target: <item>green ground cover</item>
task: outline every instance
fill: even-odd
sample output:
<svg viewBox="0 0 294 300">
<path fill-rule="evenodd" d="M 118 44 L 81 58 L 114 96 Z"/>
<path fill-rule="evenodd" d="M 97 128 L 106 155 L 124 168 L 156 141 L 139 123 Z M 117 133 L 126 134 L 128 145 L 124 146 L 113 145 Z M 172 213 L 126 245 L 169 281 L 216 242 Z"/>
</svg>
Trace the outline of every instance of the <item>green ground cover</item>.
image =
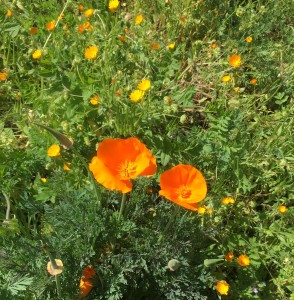
<svg viewBox="0 0 294 300">
<path fill-rule="evenodd" d="M 0 6 L 0 259 L 0 299 L 84 299 L 176 300 L 253 299 L 276 300 L 294 299 L 293 232 L 294 171 L 293 106 L 293 24 L 294 6 L 292 0 L 264 0 L 248 1 L 226 0 L 83 1 L 2 0 Z M 63 268 L 57 266 L 55 259 L 62 262 Z"/>
</svg>

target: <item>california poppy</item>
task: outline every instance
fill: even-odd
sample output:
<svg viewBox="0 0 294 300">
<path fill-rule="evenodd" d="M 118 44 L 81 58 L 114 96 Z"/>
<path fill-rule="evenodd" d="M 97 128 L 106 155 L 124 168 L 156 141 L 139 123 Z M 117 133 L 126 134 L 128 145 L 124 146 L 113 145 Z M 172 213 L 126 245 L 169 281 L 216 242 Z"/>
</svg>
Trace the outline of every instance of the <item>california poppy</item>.
<svg viewBox="0 0 294 300">
<path fill-rule="evenodd" d="M 93 266 L 89 265 L 84 269 L 82 278 L 80 280 L 79 291 L 80 295 L 82 298 L 87 296 L 91 291 L 93 287 L 92 279 L 95 275 L 96 274 L 94 269 Z"/>
<path fill-rule="evenodd" d="M 179 205 L 192 210 L 197 210 L 198 206 L 198 202 L 202 201 L 205 197 L 207 193 L 207 187 L 206 182 L 204 177 L 199 170 L 190 165 L 180 164 L 163 173 L 160 177 L 160 185 L 161 189 L 159 192 L 159 194 L 172 201 Z"/>
<path fill-rule="evenodd" d="M 133 136 L 132 138 L 122 139 L 115 139 L 109 138 L 104 140 L 98 145 L 97 156 L 93 157 L 89 167 L 96 180 L 105 187 L 111 190 L 117 190 L 122 193 L 126 193 L 132 191 L 132 186 L 131 179 L 135 179 L 139 176 L 147 176 L 154 175 L 157 169 L 156 160 L 146 146 Z"/>
</svg>

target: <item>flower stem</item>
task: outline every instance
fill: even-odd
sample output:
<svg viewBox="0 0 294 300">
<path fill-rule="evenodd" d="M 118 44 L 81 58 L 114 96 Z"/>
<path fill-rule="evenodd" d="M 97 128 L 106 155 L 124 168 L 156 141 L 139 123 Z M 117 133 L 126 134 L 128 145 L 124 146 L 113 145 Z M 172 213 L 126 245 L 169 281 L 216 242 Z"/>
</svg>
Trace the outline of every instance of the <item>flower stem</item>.
<svg viewBox="0 0 294 300">
<path fill-rule="evenodd" d="M 45 251 L 48 255 L 53 269 L 58 269 L 58 267 L 55 260 L 50 252 L 47 247 L 45 247 Z M 59 275 L 55 275 L 56 286 L 58 297 L 61 298 L 61 289 L 60 280 L 58 276 Z"/>
<path fill-rule="evenodd" d="M 123 214 L 124 209 L 126 202 L 126 194 L 123 194 L 122 197 L 122 199 L 119 213 L 118 220 L 120 220 Z"/>
<path fill-rule="evenodd" d="M 54 28 L 56 28 L 57 27 L 60 20 L 60 18 L 65 10 L 70 1 L 71 0 L 67 0 L 67 1 L 64 6 L 58 18 Z M 53 33 L 53 31 L 51 31 L 45 42 L 44 47 L 43 45 L 43 49 L 45 48 L 50 38 Z"/>
<path fill-rule="evenodd" d="M 168 222 L 162 232 L 160 236 L 159 237 L 158 242 L 160 242 L 166 234 L 169 229 L 171 225 L 174 221 L 175 218 L 178 211 L 177 212 L 177 208 L 176 208 L 170 218 Z"/>
<path fill-rule="evenodd" d="M 57 290 L 58 297 L 61 298 L 61 289 L 60 280 L 58 275 L 55 275 L 56 286 Z"/>
<path fill-rule="evenodd" d="M 10 200 L 6 193 L 2 191 L 2 193 L 4 196 L 7 204 L 6 213 L 6 217 L 5 217 L 7 221 L 10 217 Z"/>
</svg>

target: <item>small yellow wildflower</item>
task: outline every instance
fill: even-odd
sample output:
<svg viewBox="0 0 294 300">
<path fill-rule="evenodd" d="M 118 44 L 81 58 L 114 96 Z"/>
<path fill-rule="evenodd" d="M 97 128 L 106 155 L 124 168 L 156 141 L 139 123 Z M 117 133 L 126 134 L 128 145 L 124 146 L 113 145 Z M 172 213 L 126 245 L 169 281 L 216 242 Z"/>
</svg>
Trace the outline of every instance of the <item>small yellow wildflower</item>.
<svg viewBox="0 0 294 300">
<path fill-rule="evenodd" d="M 143 21 L 144 19 L 142 15 L 137 15 L 135 19 L 135 23 L 136 25 L 140 25 Z"/>
<path fill-rule="evenodd" d="M 231 80 L 231 76 L 230 75 L 226 75 L 224 76 L 223 76 L 221 80 L 223 81 L 221 82 L 225 82 L 225 83 L 230 81 Z"/>
<path fill-rule="evenodd" d="M 245 37 L 247 38 L 245 39 L 247 43 L 251 43 L 252 41 L 252 37 L 251 36 L 247 36 L 249 37 Z"/>
<path fill-rule="evenodd" d="M 211 48 L 214 49 L 218 46 L 216 45 L 218 44 L 214 43 L 212 45 L 211 43 Z"/>
<path fill-rule="evenodd" d="M 89 102 L 93 105 L 98 105 L 100 102 L 100 98 L 96 95 L 92 97 Z"/>
<path fill-rule="evenodd" d="M 234 87 L 233 89 L 235 92 L 240 93 L 241 91 L 240 87 Z"/>
<path fill-rule="evenodd" d="M 144 95 L 144 91 L 138 90 L 133 91 L 130 95 L 130 99 L 134 102 L 137 102 L 141 100 L 142 99 Z"/>
<path fill-rule="evenodd" d="M 52 145 L 48 150 L 47 153 L 49 157 L 55 157 L 60 156 L 60 146 L 57 144 Z"/>
<path fill-rule="evenodd" d="M 203 207 L 199 207 L 197 210 L 197 213 L 200 214 L 204 214 L 206 211 L 206 207 L 205 206 L 201 206 Z"/>
<path fill-rule="evenodd" d="M 47 179 L 45 178 L 41 178 L 41 181 L 44 183 L 48 182 L 47 181 Z"/>
<path fill-rule="evenodd" d="M 240 67 L 241 63 L 241 57 L 239 55 L 235 54 L 234 54 L 228 58 L 229 64 L 233 67 Z"/>
<path fill-rule="evenodd" d="M 110 0 L 109 3 L 108 7 L 109 9 L 112 13 L 115 12 L 115 11 L 118 7 L 120 2 L 117 0 Z"/>
<path fill-rule="evenodd" d="M 252 85 L 256 85 L 257 84 L 257 80 L 254 78 L 250 80 L 250 82 Z"/>
<path fill-rule="evenodd" d="M 51 31 L 54 30 L 55 26 L 55 20 L 51 20 L 53 21 L 48 22 L 46 25 L 47 30 Z"/>
<path fill-rule="evenodd" d="M 32 58 L 35 59 L 40 59 L 42 55 L 42 54 L 41 50 L 37 49 L 39 50 L 35 50 L 32 55 Z"/>
<path fill-rule="evenodd" d="M 218 291 L 220 295 L 228 295 L 229 288 L 229 284 L 225 281 L 218 281 L 216 286 L 216 290 Z"/>
<path fill-rule="evenodd" d="M 89 18 L 93 15 L 94 9 L 88 9 L 84 12 L 84 16 L 88 18 Z"/>
<path fill-rule="evenodd" d="M 0 79 L 1 81 L 5 81 L 7 79 L 7 75 L 4 73 L 0 73 Z"/>
<path fill-rule="evenodd" d="M 175 43 L 172 43 L 168 45 L 168 48 L 171 49 L 171 50 L 175 48 Z"/>
<path fill-rule="evenodd" d="M 63 13 L 59 16 L 58 20 L 61 21 L 62 21 L 64 17 L 64 13 Z"/>
<path fill-rule="evenodd" d="M 96 59 L 98 54 L 98 47 L 94 46 L 91 46 L 86 49 L 84 54 L 85 58 L 90 59 Z"/>
<path fill-rule="evenodd" d="M 230 262 L 234 259 L 234 255 L 233 252 L 229 252 L 224 256 L 225 258 L 225 260 Z"/>
<path fill-rule="evenodd" d="M 282 206 L 278 206 L 280 207 L 278 208 L 280 212 L 281 213 L 285 213 L 287 211 L 287 207 L 283 205 Z"/>
<path fill-rule="evenodd" d="M 234 204 L 235 202 L 235 200 L 233 198 L 229 197 L 226 197 L 222 198 L 222 203 L 226 205 L 229 204 Z"/>
<path fill-rule="evenodd" d="M 250 265 L 250 260 L 248 256 L 244 254 L 245 255 L 241 255 L 238 257 L 238 261 L 237 261 L 239 265 L 245 267 Z"/>
<path fill-rule="evenodd" d="M 12 16 L 12 11 L 8 9 L 7 12 L 7 16 L 10 17 Z"/>
<path fill-rule="evenodd" d="M 150 89 L 151 84 L 150 80 L 149 80 L 145 79 L 147 80 L 143 80 L 137 85 L 139 86 L 137 86 L 139 90 L 144 91 L 146 91 Z"/>
</svg>

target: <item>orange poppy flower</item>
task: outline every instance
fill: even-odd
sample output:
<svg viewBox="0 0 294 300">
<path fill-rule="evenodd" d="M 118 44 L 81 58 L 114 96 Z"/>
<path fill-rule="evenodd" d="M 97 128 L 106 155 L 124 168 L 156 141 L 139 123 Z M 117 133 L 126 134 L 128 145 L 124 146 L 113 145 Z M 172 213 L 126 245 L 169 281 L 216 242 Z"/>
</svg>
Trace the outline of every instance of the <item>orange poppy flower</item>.
<svg viewBox="0 0 294 300">
<path fill-rule="evenodd" d="M 86 297 L 91 291 L 93 287 L 93 284 L 91 280 L 94 275 L 96 274 L 94 269 L 92 265 L 89 265 L 84 269 L 82 278 L 80 280 L 79 290 L 81 298 L 82 297 Z"/>
<path fill-rule="evenodd" d="M 180 164 L 163 173 L 160 177 L 160 185 L 161 189 L 159 192 L 160 195 L 174 202 L 179 205 L 192 210 L 197 210 L 198 206 L 198 202 L 202 201 L 206 197 L 207 191 L 207 187 L 206 182 L 204 177 L 199 170 L 194 167 L 190 165 Z"/>
<path fill-rule="evenodd" d="M 93 289 L 93 285 L 90 280 L 83 281 L 81 278 L 79 288 L 80 295 L 82 298 L 87 296 L 91 291 Z"/>
<path fill-rule="evenodd" d="M 115 139 L 109 138 L 102 141 L 99 145 L 97 152 L 97 156 L 94 157 L 89 165 L 89 168 L 92 172 L 96 180 L 105 187 L 111 190 L 117 190 L 123 193 L 129 193 L 132 189 L 131 179 L 135 179 L 139 176 L 149 176 L 154 175 L 157 169 L 156 160 L 146 146 L 136 138 L 132 137 L 127 139 Z"/>
</svg>

